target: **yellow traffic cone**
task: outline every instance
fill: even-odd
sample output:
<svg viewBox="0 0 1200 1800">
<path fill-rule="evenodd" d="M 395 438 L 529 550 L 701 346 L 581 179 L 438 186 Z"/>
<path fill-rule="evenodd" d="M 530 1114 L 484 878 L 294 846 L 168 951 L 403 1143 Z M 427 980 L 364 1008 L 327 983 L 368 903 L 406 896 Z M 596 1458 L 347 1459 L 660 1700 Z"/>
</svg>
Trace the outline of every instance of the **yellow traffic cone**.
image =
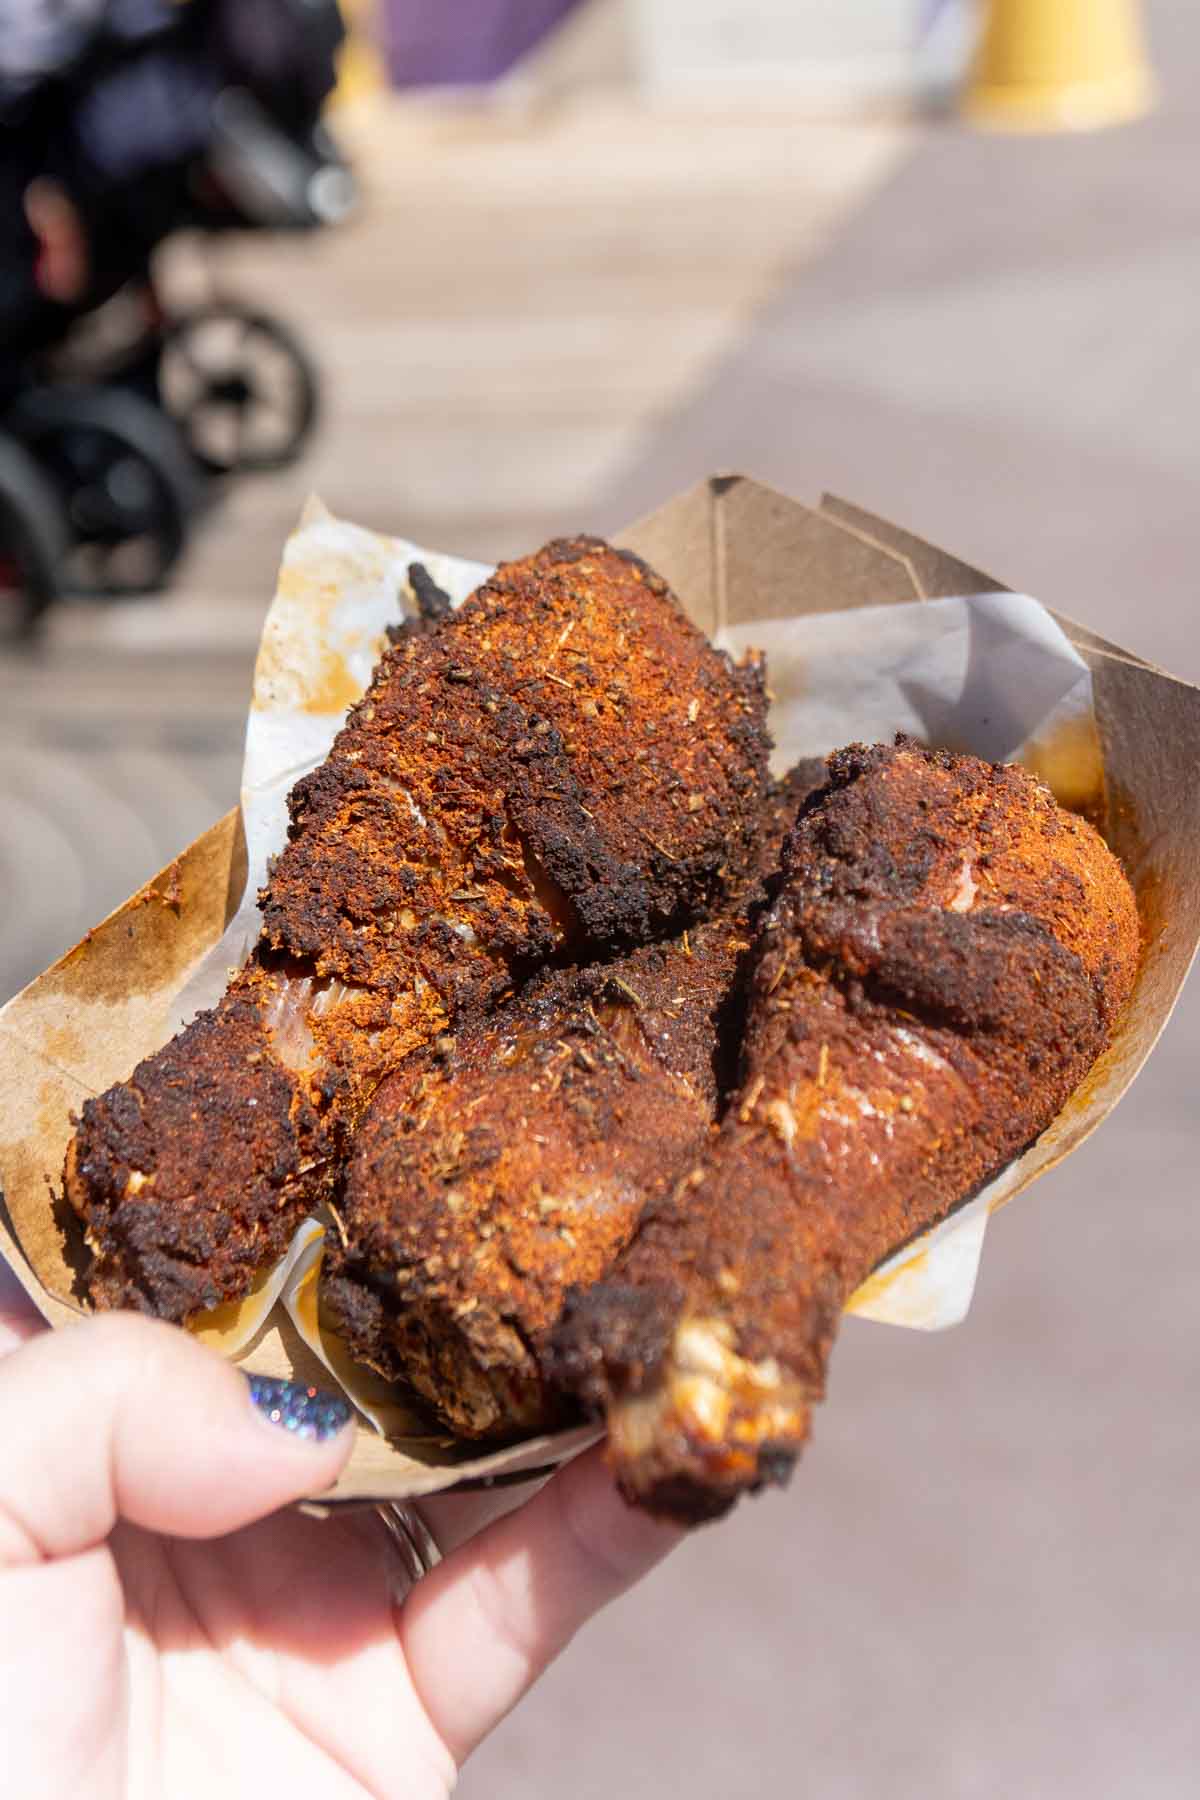
<svg viewBox="0 0 1200 1800">
<path fill-rule="evenodd" d="M 961 110 L 970 122 L 984 127 L 1031 131 L 1092 129 L 1126 122 L 1147 112 L 1155 100 L 1155 85 L 1146 55 L 1137 0 L 992 0 Z"/>
<path fill-rule="evenodd" d="M 378 93 L 387 86 L 386 66 L 379 48 L 378 21 L 374 0 L 341 0 L 341 10 L 348 34 L 339 56 L 337 85 L 333 99 L 336 106 L 354 104 Z"/>
</svg>

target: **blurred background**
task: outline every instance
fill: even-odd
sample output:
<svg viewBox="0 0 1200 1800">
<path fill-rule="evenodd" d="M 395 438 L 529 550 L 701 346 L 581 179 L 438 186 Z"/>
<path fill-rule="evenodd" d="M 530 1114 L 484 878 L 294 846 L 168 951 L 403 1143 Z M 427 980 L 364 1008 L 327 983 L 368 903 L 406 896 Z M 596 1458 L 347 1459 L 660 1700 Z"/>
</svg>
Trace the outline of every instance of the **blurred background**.
<svg viewBox="0 0 1200 1800">
<path fill-rule="evenodd" d="M 236 801 L 249 673 L 281 546 L 308 491 L 354 519 L 481 559 L 525 551 L 553 532 L 616 529 L 707 473 L 743 468 L 806 500 L 829 488 L 894 519 L 1188 679 L 1199 680 L 1200 442 L 1200 12 L 1158 0 L 384 0 L 332 8 L 317 0 L 96 3 L 0 8 L 0 1000 L 6 998 Z M 744 1506 L 587 1633 L 471 1765 L 460 1790 L 476 1800 L 798 1794 L 830 1800 L 1194 1795 L 1198 1770 L 1200 1351 L 1193 1322 L 1200 1253 L 1195 1104 L 1200 994 L 1192 990 L 1146 1076 L 1102 1135 L 997 1222 L 968 1324 L 941 1338 L 848 1321 L 813 1446 L 789 1493 Z"/>
</svg>

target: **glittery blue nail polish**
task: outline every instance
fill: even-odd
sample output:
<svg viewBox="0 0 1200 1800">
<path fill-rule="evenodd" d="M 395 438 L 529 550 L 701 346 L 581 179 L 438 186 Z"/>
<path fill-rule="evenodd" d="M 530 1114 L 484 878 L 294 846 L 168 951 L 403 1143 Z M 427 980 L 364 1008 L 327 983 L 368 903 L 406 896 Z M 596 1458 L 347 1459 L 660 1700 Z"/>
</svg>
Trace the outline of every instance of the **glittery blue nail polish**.
<svg viewBox="0 0 1200 1800">
<path fill-rule="evenodd" d="M 299 1438 L 322 1443 L 337 1434 L 352 1418 L 353 1408 L 344 1396 L 324 1389 L 256 1374 L 247 1374 L 246 1378 L 252 1404 L 265 1419 Z"/>
</svg>

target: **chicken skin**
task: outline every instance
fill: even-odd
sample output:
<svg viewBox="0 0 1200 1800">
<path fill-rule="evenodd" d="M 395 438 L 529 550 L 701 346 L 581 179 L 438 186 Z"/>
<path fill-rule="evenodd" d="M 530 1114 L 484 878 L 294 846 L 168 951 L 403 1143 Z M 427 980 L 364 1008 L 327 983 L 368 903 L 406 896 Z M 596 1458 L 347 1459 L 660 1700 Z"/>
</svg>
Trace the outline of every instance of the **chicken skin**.
<svg viewBox="0 0 1200 1800">
<path fill-rule="evenodd" d="M 116 1087 L 85 1105 L 66 1160 L 65 1187 L 94 1255 L 88 1285 L 96 1305 L 135 1307 L 178 1322 L 242 1293 L 282 1254 L 300 1220 L 334 1192 L 360 1116 L 382 1078 L 406 1056 L 485 1011 L 552 956 L 610 955 L 679 926 L 715 903 L 747 865 L 767 774 L 762 668 L 730 665 L 686 618 L 663 581 L 636 558 L 582 537 L 553 543 L 525 561 L 501 566 L 456 614 L 425 620 L 426 630 L 398 633 L 324 763 L 292 790 L 289 839 L 260 897 L 264 924 L 256 950 L 220 1002 Z"/>
<path fill-rule="evenodd" d="M 381 1087 L 360 1128 L 339 1213 L 343 1242 L 330 1235 L 322 1279 L 322 1305 L 357 1357 L 389 1378 L 405 1378 L 460 1437 L 494 1436 L 552 1425 L 563 1404 L 543 1380 L 537 1350 L 560 1315 L 568 1288 L 591 1285 L 610 1270 L 648 1204 L 665 1197 L 704 1146 L 727 1074 L 725 1047 L 737 1038 L 738 979 L 786 832 L 814 776 L 805 771 L 773 790 L 762 812 L 757 877 L 713 919 L 672 940 L 643 947 L 611 963 L 545 972 L 496 1014 L 404 1066 Z"/>
<path fill-rule="evenodd" d="M 611 1278 L 573 1296 L 548 1356 L 552 1378 L 607 1414 L 611 1459 L 625 1495 L 655 1512 L 693 1523 L 722 1514 L 742 1492 L 787 1479 L 809 1429 L 810 1407 L 824 1395 L 827 1362 L 844 1301 L 882 1260 L 978 1190 L 1045 1129 L 1104 1048 L 1131 991 L 1140 950 L 1136 901 L 1118 862 L 1092 827 L 1066 811 L 1027 773 L 899 741 L 896 747 L 852 748 L 830 758 L 828 787 L 808 803 L 784 851 L 784 881 L 755 946 L 741 1085 L 712 1144 L 662 1207 L 648 1215 Z"/>
</svg>

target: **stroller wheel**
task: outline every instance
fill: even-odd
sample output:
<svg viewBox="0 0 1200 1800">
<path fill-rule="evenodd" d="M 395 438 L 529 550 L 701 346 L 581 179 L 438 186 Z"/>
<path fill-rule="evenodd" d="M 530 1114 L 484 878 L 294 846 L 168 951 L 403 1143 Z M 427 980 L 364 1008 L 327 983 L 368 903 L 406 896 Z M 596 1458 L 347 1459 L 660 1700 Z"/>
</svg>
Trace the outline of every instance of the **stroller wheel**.
<svg viewBox="0 0 1200 1800">
<path fill-rule="evenodd" d="M 20 397 L 4 423 L 23 442 L 58 491 L 71 538 L 61 573 L 61 586 L 71 592 L 106 597 L 147 593 L 162 587 L 185 545 L 188 519 L 198 503 L 197 478 L 186 449 L 171 421 L 135 394 L 114 389 L 64 386 L 36 389 Z"/>
<path fill-rule="evenodd" d="M 0 639 L 30 635 L 40 615 L 59 594 L 59 573 L 66 550 L 67 534 L 59 494 L 23 447 L 5 433 L 0 433 Z"/>
<path fill-rule="evenodd" d="M 220 303 L 178 317 L 165 334 L 159 368 L 159 392 L 165 409 L 178 423 L 194 456 L 206 469 L 219 474 L 273 470 L 286 466 L 298 457 L 317 420 L 318 384 L 315 368 L 299 341 L 271 316 Z"/>
</svg>

